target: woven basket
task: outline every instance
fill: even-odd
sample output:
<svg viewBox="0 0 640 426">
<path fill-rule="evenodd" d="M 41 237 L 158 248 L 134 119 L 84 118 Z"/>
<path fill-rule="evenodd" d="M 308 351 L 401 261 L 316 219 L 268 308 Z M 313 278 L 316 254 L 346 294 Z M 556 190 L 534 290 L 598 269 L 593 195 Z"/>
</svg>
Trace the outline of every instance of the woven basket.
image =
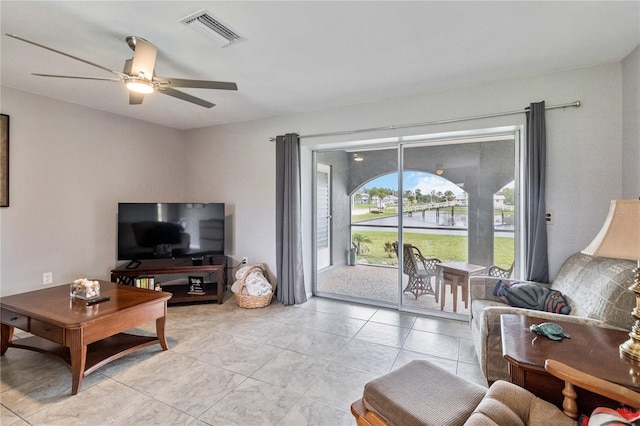
<svg viewBox="0 0 640 426">
<path fill-rule="evenodd" d="M 242 286 L 239 291 L 234 293 L 238 306 L 242 308 L 252 309 L 257 308 L 262 308 L 268 306 L 271 302 L 275 289 L 274 285 L 269 281 L 267 273 L 261 265 L 254 265 L 246 270 L 241 280 L 242 282 Z M 267 295 L 257 296 L 242 294 L 242 291 L 245 287 L 245 280 L 248 275 L 255 270 L 260 270 L 265 278 L 272 286 L 273 291 Z"/>
</svg>

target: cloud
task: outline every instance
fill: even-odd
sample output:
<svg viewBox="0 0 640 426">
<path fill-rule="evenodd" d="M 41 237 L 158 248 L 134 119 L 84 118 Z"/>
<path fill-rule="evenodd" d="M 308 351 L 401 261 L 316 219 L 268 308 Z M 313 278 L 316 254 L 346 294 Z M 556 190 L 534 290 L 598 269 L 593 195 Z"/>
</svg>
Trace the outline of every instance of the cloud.
<svg viewBox="0 0 640 426">
<path fill-rule="evenodd" d="M 457 196 L 463 196 L 464 190 L 455 184 L 446 179 L 433 174 L 421 173 L 412 173 L 419 176 L 415 176 L 415 183 L 411 186 L 407 184 L 404 188 L 414 191 L 419 188 L 423 195 L 429 195 L 432 191 L 444 193 L 447 191 L 452 191 Z"/>
</svg>

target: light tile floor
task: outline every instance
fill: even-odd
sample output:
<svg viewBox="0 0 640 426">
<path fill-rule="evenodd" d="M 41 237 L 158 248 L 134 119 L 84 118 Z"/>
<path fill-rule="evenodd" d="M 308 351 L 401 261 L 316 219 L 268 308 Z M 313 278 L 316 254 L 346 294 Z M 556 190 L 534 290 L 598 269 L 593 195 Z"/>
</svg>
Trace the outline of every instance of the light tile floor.
<svg viewBox="0 0 640 426">
<path fill-rule="evenodd" d="M 427 359 L 460 376 L 486 386 L 473 350 L 467 323 L 452 320 L 431 318 L 374 307 L 313 297 L 303 305 L 287 306 L 275 303 L 265 309 L 239 309 L 230 295 L 223 305 L 205 304 L 170 306 L 168 310 L 167 335 L 170 351 L 163 351 L 156 344 L 106 365 L 84 379 L 81 390 L 76 396 L 70 395 L 71 375 L 67 365 L 35 352 L 10 348 L 0 362 L 0 425 L 104 425 L 158 424 L 165 425 L 355 425 L 349 409 L 351 403 L 360 397 L 365 383 L 414 359 Z M 137 333 L 153 333 L 156 325 L 152 322 L 136 329 Z M 16 339 L 28 335 L 16 330 Z"/>
</svg>

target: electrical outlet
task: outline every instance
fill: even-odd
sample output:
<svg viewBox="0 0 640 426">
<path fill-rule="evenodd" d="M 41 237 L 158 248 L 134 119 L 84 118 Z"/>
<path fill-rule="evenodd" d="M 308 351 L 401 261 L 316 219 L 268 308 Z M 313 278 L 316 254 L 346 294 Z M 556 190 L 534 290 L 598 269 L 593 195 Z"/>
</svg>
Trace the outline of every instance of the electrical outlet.
<svg viewBox="0 0 640 426">
<path fill-rule="evenodd" d="M 43 285 L 48 285 L 53 283 L 53 279 L 52 272 L 47 272 L 43 273 L 42 281 Z"/>
<path fill-rule="evenodd" d="M 545 216 L 545 218 L 547 225 L 553 225 L 554 223 L 554 216 L 553 211 L 549 210 L 547 210 Z"/>
<path fill-rule="evenodd" d="M 242 264 L 246 265 L 248 263 L 248 259 L 247 257 L 243 257 L 241 261 L 241 265 Z"/>
</svg>

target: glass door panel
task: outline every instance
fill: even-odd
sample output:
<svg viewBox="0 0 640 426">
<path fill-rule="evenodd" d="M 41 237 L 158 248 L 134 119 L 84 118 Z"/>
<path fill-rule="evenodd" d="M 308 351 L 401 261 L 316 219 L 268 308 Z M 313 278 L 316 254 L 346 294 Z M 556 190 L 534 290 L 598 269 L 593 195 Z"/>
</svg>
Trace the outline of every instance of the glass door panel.
<svg viewBox="0 0 640 426">
<path fill-rule="evenodd" d="M 398 148 L 367 150 L 355 152 L 348 150 L 325 151 L 316 153 L 316 163 L 330 166 L 330 207 L 331 225 L 328 239 L 331 245 L 329 266 L 317 272 L 315 287 L 316 294 L 327 297 L 334 297 L 397 307 L 399 302 L 398 291 L 398 260 L 391 244 L 398 240 L 397 206 L 398 190 Z M 319 225 L 325 203 L 320 200 L 324 193 L 321 184 L 316 185 L 316 216 Z M 316 253 L 317 266 L 322 260 L 322 250 L 317 246 Z M 315 232 L 318 236 L 316 244 L 320 244 L 320 225 Z"/>
<path fill-rule="evenodd" d="M 403 196 L 402 236 L 405 250 L 412 250 L 414 257 L 402 257 L 406 260 L 403 270 L 401 305 L 406 308 L 432 311 L 442 316 L 469 318 L 468 279 L 470 275 L 485 273 L 496 260 L 508 266 L 513 262 L 513 225 L 509 230 L 508 221 L 498 222 L 495 215 L 497 199 L 502 201 L 500 212 L 511 209 L 506 217 L 515 215 L 514 205 L 506 206 L 501 192 L 509 183 L 513 184 L 515 169 L 514 139 L 488 140 L 484 138 L 451 144 L 431 144 L 403 145 L 402 153 L 404 171 L 402 180 Z M 501 226 L 505 236 L 497 238 L 495 228 Z M 494 259 L 494 253 L 499 254 L 501 259 Z"/>
</svg>

